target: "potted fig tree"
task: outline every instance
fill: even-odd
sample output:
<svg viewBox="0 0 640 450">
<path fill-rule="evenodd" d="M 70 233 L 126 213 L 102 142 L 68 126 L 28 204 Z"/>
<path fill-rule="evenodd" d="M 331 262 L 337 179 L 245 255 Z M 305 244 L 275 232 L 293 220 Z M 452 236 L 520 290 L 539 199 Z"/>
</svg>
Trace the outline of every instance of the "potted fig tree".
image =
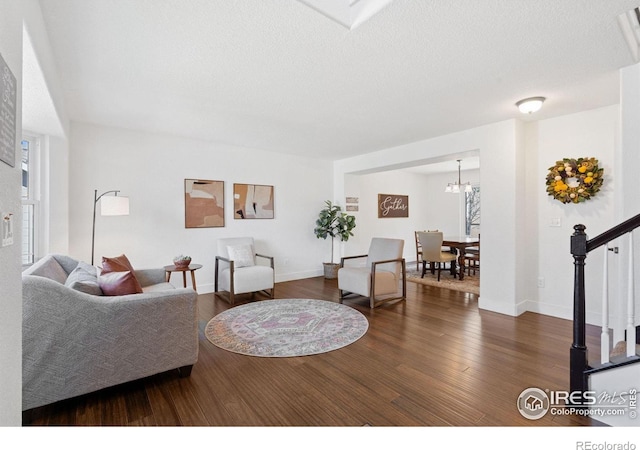
<svg viewBox="0 0 640 450">
<path fill-rule="evenodd" d="M 356 227 L 355 217 L 342 211 L 340 206 L 332 204 L 332 201 L 326 200 L 324 208 L 320 211 L 314 231 L 317 238 L 326 239 L 331 236 L 331 261 L 328 263 L 323 263 L 324 267 L 324 276 L 329 279 L 336 278 L 339 264 L 334 262 L 334 238 L 338 238 L 341 241 L 346 241 L 353 235 L 352 230 Z"/>
</svg>

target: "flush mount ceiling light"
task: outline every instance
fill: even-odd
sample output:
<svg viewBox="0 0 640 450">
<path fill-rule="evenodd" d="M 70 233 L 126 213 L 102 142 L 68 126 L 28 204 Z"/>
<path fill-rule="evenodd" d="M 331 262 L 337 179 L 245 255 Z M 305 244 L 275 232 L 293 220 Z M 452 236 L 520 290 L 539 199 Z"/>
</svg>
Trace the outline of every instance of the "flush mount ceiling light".
<svg viewBox="0 0 640 450">
<path fill-rule="evenodd" d="M 545 100 L 545 97 L 530 97 L 517 102 L 516 105 L 522 113 L 526 114 L 530 114 L 539 110 Z"/>
</svg>

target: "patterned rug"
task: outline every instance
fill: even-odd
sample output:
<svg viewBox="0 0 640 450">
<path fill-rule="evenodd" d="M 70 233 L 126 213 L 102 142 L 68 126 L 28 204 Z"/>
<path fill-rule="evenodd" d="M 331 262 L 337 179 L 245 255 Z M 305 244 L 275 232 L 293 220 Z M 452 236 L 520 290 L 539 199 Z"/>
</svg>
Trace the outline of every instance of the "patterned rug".
<svg viewBox="0 0 640 450">
<path fill-rule="evenodd" d="M 428 270 L 423 278 L 421 278 L 421 272 L 407 269 L 407 281 L 425 285 L 439 287 L 459 291 L 471 293 L 479 295 L 480 291 L 479 286 L 479 273 L 469 276 L 465 275 L 462 281 L 452 277 L 448 271 L 442 270 L 440 282 L 437 279 L 437 272 L 433 275 Z"/>
<path fill-rule="evenodd" d="M 366 333 L 369 324 L 365 316 L 351 307 L 330 301 L 306 299 L 278 299 L 262 301 L 236 306 L 213 317 L 206 326 L 205 335 L 210 342 L 223 349 L 245 355 L 265 357 L 286 357 L 310 355 L 332 351 L 348 345 L 356 341 Z"/>
</svg>

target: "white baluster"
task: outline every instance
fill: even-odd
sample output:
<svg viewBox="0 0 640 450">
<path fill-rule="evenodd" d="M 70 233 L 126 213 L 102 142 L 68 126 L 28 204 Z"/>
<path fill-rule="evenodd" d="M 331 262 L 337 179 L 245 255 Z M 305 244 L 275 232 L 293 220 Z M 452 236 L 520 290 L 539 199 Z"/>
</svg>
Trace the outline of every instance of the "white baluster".
<svg viewBox="0 0 640 450">
<path fill-rule="evenodd" d="M 628 233 L 629 239 L 629 243 L 628 282 L 627 311 L 626 344 L 626 353 L 627 357 L 635 356 L 635 344 L 636 336 L 634 320 L 635 315 L 634 288 L 634 256 L 633 235 L 633 231 Z"/>
<path fill-rule="evenodd" d="M 609 321 L 609 307 L 608 284 L 608 245 L 604 245 L 603 279 L 602 298 L 602 314 L 601 337 L 601 363 L 604 364 L 610 362 L 610 344 Z"/>
</svg>

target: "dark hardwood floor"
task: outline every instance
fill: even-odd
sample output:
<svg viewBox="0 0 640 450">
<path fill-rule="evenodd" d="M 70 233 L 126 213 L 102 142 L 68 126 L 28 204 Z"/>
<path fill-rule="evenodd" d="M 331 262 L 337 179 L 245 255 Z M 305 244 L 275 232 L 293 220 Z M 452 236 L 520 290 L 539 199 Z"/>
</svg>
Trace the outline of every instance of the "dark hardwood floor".
<svg viewBox="0 0 640 450">
<path fill-rule="evenodd" d="M 477 296 L 408 282 L 408 301 L 387 304 L 371 311 L 366 299 L 345 301 L 368 317 L 370 327 L 365 336 L 345 348 L 319 355 L 291 358 L 264 358 L 245 356 L 221 350 L 208 341 L 201 331 L 208 320 L 230 306 L 212 294 L 199 295 L 200 339 L 199 358 L 190 377 L 180 378 L 176 370 L 29 411 L 25 415 L 25 425 L 205 426 L 436 426 L 561 426 L 598 425 L 596 421 L 576 416 L 554 416 L 549 414 L 534 422 L 521 416 L 516 407 L 516 399 L 525 388 L 534 387 L 553 390 L 567 390 L 569 377 L 568 361 L 572 330 L 570 321 L 527 312 L 516 318 L 477 309 Z M 311 298 L 337 301 L 337 282 L 320 277 L 277 284 L 277 298 Z M 589 352 L 599 353 L 598 333 L 590 328 L 588 335 Z"/>
</svg>

